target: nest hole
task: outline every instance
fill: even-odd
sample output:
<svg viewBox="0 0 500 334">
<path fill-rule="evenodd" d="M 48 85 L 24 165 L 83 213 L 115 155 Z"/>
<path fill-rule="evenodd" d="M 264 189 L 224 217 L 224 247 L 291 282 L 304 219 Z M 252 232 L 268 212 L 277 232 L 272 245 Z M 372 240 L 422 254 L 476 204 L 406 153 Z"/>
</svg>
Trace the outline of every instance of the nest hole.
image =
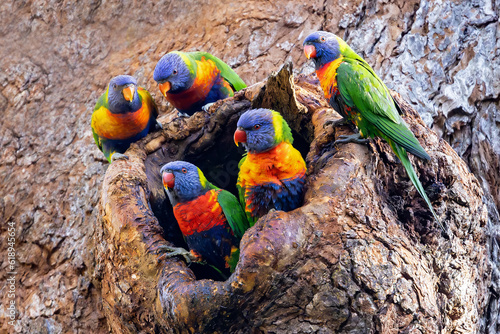
<svg viewBox="0 0 500 334">
<path fill-rule="evenodd" d="M 175 142 L 165 144 L 162 148 L 148 155 L 146 159 L 146 170 L 150 191 L 150 206 L 164 232 L 163 237 L 175 246 L 189 249 L 183 237 L 173 213 L 173 209 L 163 188 L 160 174 L 160 170 L 163 165 L 174 160 L 182 160 L 192 163 L 202 170 L 208 181 L 220 188 L 227 190 L 238 198 L 236 185 L 239 171 L 238 165 L 245 152 L 243 147 L 238 147 L 234 144 L 233 137 L 238 117 L 247 110 L 243 110 L 230 120 L 224 128 L 224 131 L 213 140 L 213 144 L 204 149 L 196 150 L 187 149 L 177 157 L 173 158 L 166 153 L 170 145 L 176 145 Z M 209 266 L 193 263 L 189 267 L 198 279 L 211 279 L 219 281 L 223 280 L 220 274 Z M 310 142 L 292 129 L 294 140 L 294 146 L 305 159 L 310 149 Z"/>
<path fill-rule="evenodd" d="M 149 154 L 146 159 L 146 172 L 150 194 L 150 206 L 164 232 L 163 238 L 177 247 L 189 249 L 183 237 L 173 213 L 173 209 L 168 199 L 161 180 L 160 169 L 166 163 L 177 160 L 187 161 L 197 166 L 211 183 L 230 192 L 238 198 L 238 194 L 236 186 L 239 170 L 238 165 L 245 152 L 244 148 L 235 146 L 233 137 L 239 117 L 247 110 L 255 108 L 269 108 L 280 112 L 290 126 L 294 140 L 293 146 L 299 151 L 304 159 L 309 152 L 313 136 L 310 115 L 292 112 L 298 110 L 295 98 L 290 97 L 293 93 L 291 87 L 287 90 L 281 90 L 278 94 L 288 96 L 282 100 L 294 105 L 269 105 L 263 97 L 266 92 L 275 90 L 275 84 L 268 82 L 253 101 L 246 100 L 242 95 L 226 102 L 210 115 L 204 113 L 205 125 L 190 119 L 186 121 L 187 128 L 194 124 L 191 128 L 188 137 L 178 141 L 172 140 L 165 143 L 157 150 Z M 197 279 L 204 279 L 223 280 L 220 274 L 209 266 L 192 263 L 190 267 Z M 276 75 L 285 77 L 283 81 L 290 85 L 291 68 L 286 67 Z M 198 115 L 198 120 L 204 116 Z"/>
</svg>

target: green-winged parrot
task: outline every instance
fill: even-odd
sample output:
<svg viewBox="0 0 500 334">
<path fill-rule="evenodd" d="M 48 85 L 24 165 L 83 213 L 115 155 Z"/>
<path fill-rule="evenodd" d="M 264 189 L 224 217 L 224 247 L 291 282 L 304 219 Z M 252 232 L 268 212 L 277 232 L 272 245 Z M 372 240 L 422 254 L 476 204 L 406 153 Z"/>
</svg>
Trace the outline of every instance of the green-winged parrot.
<svg viewBox="0 0 500 334">
<path fill-rule="evenodd" d="M 209 182 L 199 168 L 189 162 L 181 161 L 176 161 L 165 164 L 161 169 L 163 184 L 173 208 L 174 214 L 192 254 L 195 260 L 204 260 L 225 274 L 234 270 L 239 258 L 239 242 L 244 233 L 249 226 L 245 214 L 236 197 L 226 190 L 220 189 Z"/>
<path fill-rule="evenodd" d="M 333 108 L 346 120 L 357 126 L 360 135 L 345 136 L 345 140 L 340 140 L 336 142 L 346 142 L 359 139 L 359 136 L 366 138 L 380 137 L 386 140 L 405 168 L 412 182 L 425 201 L 434 217 L 444 230 L 438 218 L 426 193 L 415 172 L 407 154 L 409 152 L 424 160 L 430 160 L 430 157 L 422 147 L 399 114 L 400 108 L 391 95 L 387 87 L 363 58 L 357 54 L 340 37 L 328 32 L 318 31 L 309 35 L 304 41 L 304 52 L 307 58 L 314 61 L 316 72 L 325 96 Z"/>
<path fill-rule="evenodd" d="M 157 123 L 156 119 L 158 115 L 157 107 L 149 92 L 139 86 L 138 88 L 136 79 L 128 75 L 120 75 L 111 79 L 106 91 L 98 100 L 94 109 L 91 120 L 91 126 L 95 142 L 100 150 L 102 151 L 109 162 L 116 159 L 126 157 L 122 154 L 129 148 L 130 144 L 144 137 L 156 127 Z"/>
<path fill-rule="evenodd" d="M 234 134 L 234 140 L 236 144 L 242 143 L 248 153 L 240 160 L 237 186 L 241 203 L 244 208 L 251 225 L 259 218 L 272 209 L 290 211 L 298 207 L 302 204 L 306 170 L 306 164 L 300 152 L 292 146 L 293 140 L 291 131 L 285 120 L 278 112 L 268 109 L 251 109 L 242 114 L 237 124 L 237 129 Z"/>
<path fill-rule="evenodd" d="M 171 104 L 182 114 L 193 115 L 196 111 L 201 111 L 203 107 L 222 99 L 233 96 L 235 91 L 243 89 L 247 86 L 232 69 L 228 65 L 218 58 L 206 52 L 188 52 L 172 51 L 163 56 L 156 65 L 154 72 L 154 80 L 158 83 L 160 91 Z"/>
</svg>

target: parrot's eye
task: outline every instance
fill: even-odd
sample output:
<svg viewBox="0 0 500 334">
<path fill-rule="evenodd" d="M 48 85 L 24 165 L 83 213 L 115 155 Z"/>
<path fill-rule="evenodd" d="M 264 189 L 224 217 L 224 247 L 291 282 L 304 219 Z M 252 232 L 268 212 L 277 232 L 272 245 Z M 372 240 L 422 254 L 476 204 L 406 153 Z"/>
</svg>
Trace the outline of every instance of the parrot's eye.
<svg viewBox="0 0 500 334">
<path fill-rule="evenodd" d="M 182 168 L 182 171 L 185 175 L 187 173 L 187 169 L 186 168 Z"/>
<path fill-rule="evenodd" d="M 321 42 L 325 42 L 326 40 L 327 39 L 323 36 L 321 36 L 320 39 Z"/>
<path fill-rule="evenodd" d="M 176 75 L 178 73 L 177 70 L 178 69 L 174 69 L 172 73 L 174 74 L 172 75 Z"/>
<path fill-rule="evenodd" d="M 256 126 L 255 124 L 253 128 L 256 130 L 260 129 L 261 125 L 260 124 L 256 124 Z"/>
<path fill-rule="evenodd" d="M 113 85 L 113 89 L 117 90 L 115 89 L 117 89 L 117 85 L 115 82 Z"/>
</svg>

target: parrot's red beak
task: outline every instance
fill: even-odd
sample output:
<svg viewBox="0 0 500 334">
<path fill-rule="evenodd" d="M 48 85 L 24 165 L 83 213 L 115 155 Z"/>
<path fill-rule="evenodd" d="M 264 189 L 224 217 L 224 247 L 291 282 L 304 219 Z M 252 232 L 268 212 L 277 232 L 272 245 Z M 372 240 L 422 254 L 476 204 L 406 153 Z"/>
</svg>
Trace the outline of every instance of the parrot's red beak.
<svg viewBox="0 0 500 334">
<path fill-rule="evenodd" d="M 162 180 L 163 178 L 163 185 L 166 187 L 170 188 L 174 188 L 175 184 L 175 178 L 174 174 L 169 172 L 164 172 L 163 175 Z"/>
<path fill-rule="evenodd" d="M 135 89 L 133 85 L 131 85 L 126 87 L 122 90 L 122 93 L 125 99 L 126 100 L 131 103 L 134 97 Z"/>
<path fill-rule="evenodd" d="M 166 97 L 166 93 L 171 89 L 171 85 L 170 82 L 166 81 L 167 82 L 161 83 L 159 84 L 159 88 L 162 94 Z"/>
<path fill-rule="evenodd" d="M 316 56 L 316 49 L 314 45 L 310 45 L 308 44 L 304 46 L 304 52 L 305 56 L 309 59 L 317 57 Z"/>
<path fill-rule="evenodd" d="M 237 147 L 238 145 L 238 143 L 244 143 L 247 141 L 246 132 L 242 130 L 238 129 L 237 129 L 234 134 L 234 141 Z"/>
</svg>

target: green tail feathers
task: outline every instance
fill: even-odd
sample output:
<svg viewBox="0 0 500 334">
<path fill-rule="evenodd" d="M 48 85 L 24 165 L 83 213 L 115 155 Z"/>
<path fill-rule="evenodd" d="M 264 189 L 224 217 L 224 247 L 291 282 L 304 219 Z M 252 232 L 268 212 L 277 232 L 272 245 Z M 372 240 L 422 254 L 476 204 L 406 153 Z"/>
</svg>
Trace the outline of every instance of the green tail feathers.
<svg viewBox="0 0 500 334">
<path fill-rule="evenodd" d="M 435 219 L 443 231 L 445 231 L 444 227 L 438 218 L 435 212 L 429 199 L 426 194 L 424 189 L 413 167 L 405 149 L 397 144 L 391 141 L 388 142 L 396 155 L 400 160 L 405 168 L 410 179 L 423 199 L 424 199 L 433 215 Z"/>
</svg>

